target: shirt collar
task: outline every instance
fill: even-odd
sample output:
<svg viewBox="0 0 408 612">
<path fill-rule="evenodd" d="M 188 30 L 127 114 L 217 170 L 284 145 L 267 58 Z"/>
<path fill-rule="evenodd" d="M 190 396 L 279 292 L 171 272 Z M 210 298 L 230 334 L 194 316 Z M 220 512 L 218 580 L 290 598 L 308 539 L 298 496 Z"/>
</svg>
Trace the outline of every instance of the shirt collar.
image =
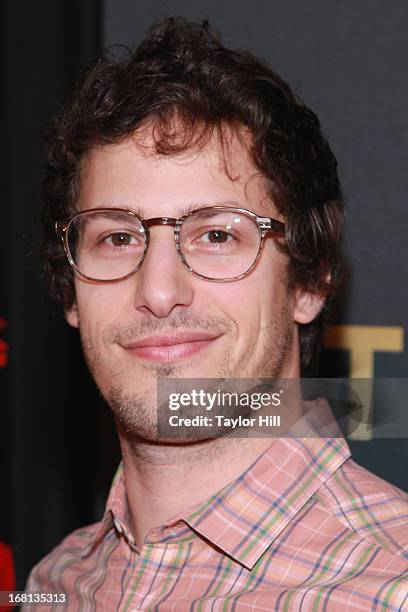
<svg viewBox="0 0 408 612">
<path fill-rule="evenodd" d="M 324 400 L 315 402 L 300 421 L 285 436 L 275 439 L 269 448 L 237 479 L 225 487 L 210 499 L 185 513 L 181 513 L 167 522 L 173 525 L 181 519 L 196 532 L 247 568 L 251 569 L 273 541 L 309 501 L 318 490 L 350 456 L 350 449 L 336 426 L 331 412 Z M 128 529 L 129 517 L 123 469 L 120 463 L 111 488 L 103 521 L 95 534 L 95 539 L 100 539 L 114 524 L 118 532 L 123 532 L 131 545 L 133 539 Z"/>
<path fill-rule="evenodd" d="M 107 501 L 104 516 L 95 533 L 93 539 L 93 545 L 104 538 L 102 537 L 114 527 L 119 534 L 123 533 L 131 545 L 135 543 L 128 527 L 129 523 L 129 510 L 126 491 L 123 464 L 124 463 L 120 462 L 114 477 Z"/>
</svg>

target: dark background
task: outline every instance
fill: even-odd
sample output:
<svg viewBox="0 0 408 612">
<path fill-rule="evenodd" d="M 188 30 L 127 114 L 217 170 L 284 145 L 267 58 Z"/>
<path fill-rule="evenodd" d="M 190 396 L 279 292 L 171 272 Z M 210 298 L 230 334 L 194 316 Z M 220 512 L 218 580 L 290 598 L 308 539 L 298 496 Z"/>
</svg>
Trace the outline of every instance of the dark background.
<svg viewBox="0 0 408 612">
<path fill-rule="evenodd" d="M 408 4 L 403 0 L 362 2 L 326 0 L 227 0 L 155 2 L 144 0 L 43 0 L 39 3 L 5 0 L 0 4 L 1 30 L 1 114 L 0 317 L 1 503 L 0 537 L 14 547 L 19 587 L 23 588 L 29 569 L 70 531 L 102 516 L 105 495 L 119 456 L 111 419 L 84 367 L 76 331 L 64 323 L 60 308 L 49 301 L 41 277 L 41 267 L 36 252 L 40 234 L 38 195 L 42 169 L 42 140 L 45 123 L 56 113 L 85 61 L 95 56 L 100 48 L 117 42 L 135 46 L 152 22 L 168 15 L 181 15 L 200 20 L 207 17 L 221 33 L 226 44 L 251 50 L 269 61 L 319 116 L 337 158 L 348 204 L 346 246 L 354 274 L 336 322 L 349 325 L 407 327 L 408 285 L 408 227 L 407 194 L 408 107 L 407 48 Z M 402 488 L 408 489 L 406 439 L 351 442 L 355 460 Z M 398 353 L 375 353 L 375 377 L 407 377 L 408 359 L 406 350 Z M 350 359 L 345 351 L 329 351 L 323 356 L 322 373 L 344 376 Z"/>
</svg>

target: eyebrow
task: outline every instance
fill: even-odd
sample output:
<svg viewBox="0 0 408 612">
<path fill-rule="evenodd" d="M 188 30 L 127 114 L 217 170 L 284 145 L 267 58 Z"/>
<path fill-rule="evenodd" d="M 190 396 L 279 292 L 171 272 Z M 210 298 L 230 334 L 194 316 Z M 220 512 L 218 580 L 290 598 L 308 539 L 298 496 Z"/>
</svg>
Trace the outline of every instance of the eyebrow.
<svg viewBox="0 0 408 612">
<path fill-rule="evenodd" d="M 224 206 L 234 208 L 247 208 L 242 203 L 231 200 L 226 201 L 204 202 L 194 202 L 181 206 L 177 210 L 177 219 L 195 210 L 202 208 L 216 206 Z M 131 211 L 143 219 L 150 218 L 145 216 L 144 211 L 139 206 L 122 204 L 117 206 L 118 205 L 110 203 L 97 207 L 104 208 L 117 208 Z"/>
</svg>

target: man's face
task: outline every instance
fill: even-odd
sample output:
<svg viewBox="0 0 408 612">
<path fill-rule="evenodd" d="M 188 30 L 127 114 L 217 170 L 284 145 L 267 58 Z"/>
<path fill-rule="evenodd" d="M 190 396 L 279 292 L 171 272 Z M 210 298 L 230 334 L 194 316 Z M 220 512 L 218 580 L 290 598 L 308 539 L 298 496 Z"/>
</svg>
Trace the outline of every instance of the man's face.
<svg viewBox="0 0 408 612">
<path fill-rule="evenodd" d="M 298 342 L 296 321 L 310 321 L 316 313 L 305 313 L 303 298 L 289 291 L 287 283 L 287 260 L 270 237 L 266 240 L 262 257 L 255 269 L 244 279 L 227 283 L 217 283 L 200 279 L 187 272 L 176 252 L 172 226 L 153 226 L 150 231 L 150 245 L 142 267 L 128 280 L 110 284 L 92 284 L 79 278 L 75 279 L 76 303 L 67 314 L 68 321 L 79 328 L 86 358 L 99 388 L 124 428 L 146 438 L 154 437 L 156 384 L 159 377 L 204 378 L 253 378 L 298 376 Z M 276 211 L 266 194 L 263 182 L 250 159 L 242 139 L 232 135 L 225 160 L 216 137 L 201 151 L 189 151 L 177 156 L 159 156 L 153 152 L 147 135 L 142 148 L 138 139 L 130 139 L 124 143 L 96 148 L 90 152 L 84 167 L 79 205 L 81 210 L 99 207 L 115 207 L 133 210 L 146 219 L 153 217 L 180 217 L 182 209 L 220 204 L 250 209 L 262 216 L 276 216 Z"/>
</svg>

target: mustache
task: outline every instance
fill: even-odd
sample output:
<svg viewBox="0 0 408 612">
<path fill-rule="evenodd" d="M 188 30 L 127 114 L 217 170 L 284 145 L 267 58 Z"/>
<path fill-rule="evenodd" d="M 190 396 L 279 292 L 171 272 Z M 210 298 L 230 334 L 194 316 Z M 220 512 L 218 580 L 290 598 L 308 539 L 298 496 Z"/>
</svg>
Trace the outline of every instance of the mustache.
<svg viewBox="0 0 408 612">
<path fill-rule="evenodd" d="M 104 343 L 109 344 L 113 343 L 124 344 L 150 336 L 155 333 L 164 334 L 170 332 L 191 330 L 193 329 L 223 333 L 228 332 L 232 327 L 231 322 L 226 318 L 215 316 L 204 317 L 192 311 L 183 311 L 165 319 L 144 319 L 140 321 L 136 321 L 126 325 L 114 324 L 109 326 L 104 333 Z"/>
</svg>

